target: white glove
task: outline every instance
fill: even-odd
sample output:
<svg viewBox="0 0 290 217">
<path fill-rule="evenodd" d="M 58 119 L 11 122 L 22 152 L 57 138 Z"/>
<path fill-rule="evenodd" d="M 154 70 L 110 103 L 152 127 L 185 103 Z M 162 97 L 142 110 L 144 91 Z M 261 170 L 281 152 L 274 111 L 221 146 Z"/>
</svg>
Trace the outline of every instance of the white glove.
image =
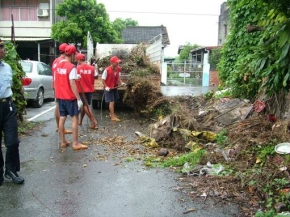
<svg viewBox="0 0 290 217">
<path fill-rule="evenodd" d="M 83 104 L 82 100 L 80 98 L 78 101 L 77 99 L 78 110 L 80 110 L 82 108 Z"/>
<path fill-rule="evenodd" d="M 105 87 L 106 92 L 107 91 L 110 91 L 110 88 L 109 87 Z"/>
<path fill-rule="evenodd" d="M 122 81 L 121 86 L 126 86 L 126 83 L 123 83 Z"/>
<path fill-rule="evenodd" d="M 77 80 L 81 79 L 81 75 L 79 74 L 77 74 Z"/>
</svg>

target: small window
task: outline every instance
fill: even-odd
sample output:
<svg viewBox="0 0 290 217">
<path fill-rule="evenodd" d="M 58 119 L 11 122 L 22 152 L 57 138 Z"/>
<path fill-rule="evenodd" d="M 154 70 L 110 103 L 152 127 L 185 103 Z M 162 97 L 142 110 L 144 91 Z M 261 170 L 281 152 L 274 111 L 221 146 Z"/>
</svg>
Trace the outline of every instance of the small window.
<svg viewBox="0 0 290 217">
<path fill-rule="evenodd" d="M 48 11 L 49 7 L 49 3 L 39 3 L 39 9 L 47 9 Z"/>
<path fill-rule="evenodd" d="M 37 71 L 39 75 L 45 75 L 44 72 L 44 68 L 42 64 L 40 63 L 38 63 L 37 66 Z"/>
<path fill-rule="evenodd" d="M 27 73 L 31 73 L 32 71 L 32 63 L 31 62 L 27 62 L 21 61 L 20 63 L 22 67 L 24 72 Z"/>
<path fill-rule="evenodd" d="M 44 75 L 52 76 L 52 72 L 51 68 L 47 65 L 46 64 L 42 64 L 42 65 L 44 69 Z"/>
</svg>

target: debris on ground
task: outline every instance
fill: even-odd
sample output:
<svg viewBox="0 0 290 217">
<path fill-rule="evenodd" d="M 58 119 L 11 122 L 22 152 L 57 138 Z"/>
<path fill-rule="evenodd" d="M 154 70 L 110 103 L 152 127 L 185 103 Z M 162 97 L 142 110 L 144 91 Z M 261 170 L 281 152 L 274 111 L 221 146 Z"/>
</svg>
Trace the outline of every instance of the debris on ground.
<svg viewBox="0 0 290 217">
<path fill-rule="evenodd" d="M 189 196 L 194 197 L 204 194 L 211 197 L 218 198 L 222 201 L 235 201 L 244 211 L 244 216 L 253 216 L 257 210 L 270 205 L 278 211 L 285 211 L 285 209 L 278 209 L 277 203 L 271 202 L 270 198 L 277 202 L 289 197 L 279 195 L 278 190 L 290 187 L 290 169 L 288 156 L 275 153 L 274 146 L 281 142 L 290 141 L 289 124 L 289 119 L 272 121 L 268 115 L 260 111 L 256 111 L 256 106 L 247 101 L 238 99 L 224 98 L 214 100 L 212 99 L 208 100 L 203 96 L 191 97 L 187 96 L 185 97 L 172 97 L 167 98 L 172 112 L 149 125 L 148 132 L 142 132 L 147 135 L 147 140 L 154 139 L 154 146 L 157 151 L 161 148 L 166 148 L 174 150 L 181 154 L 200 150 L 204 150 L 206 154 L 202 158 L 200 165 L 205 165 L 200 168 L 195 167 L 199 165 L 184 165 L 179 171 L 185 171 L 184 176 L 181 180 L 185 183 L 184 188 L 190 185 Z M 187 190 L 181 188 L 183 192 Z M 211 167 L 205 166 L 210 164 Z"/>
<path fill-rule="evenodd" d="M 135 112 L 143 116 L 156 118 L 161 114 L 168 114 L 171 112 L 169 103 L 168 98 L 163 96 L 159 88 L 151 82 L 146 78 L 138 77 L 134 76 L 129 78 L 127 82 L 127 88 L 124 93 L 123 102 L 127 105 L 134 109 Z"/>
<path fill-rule="evenodd" d="M 290 193 L 278 193 L 290 187 L 290 158 L 288 154 L 282 155 L 275 152 L 275 146 L 280 143 L 290 141 L 290 125 L 288 119 L 277 119 L 274 114 L 266 114 L 263 102 L 259 101 L 252 103 L 247 100 L 235 99 L 227 97 L 217 99 L 204 96 L 188 96 L 166 97 L 161 94 L 160 89 L 144 78 L 133 76 L 129 79 L 124 98 L 124 102 L 135 110 L 137 114 L 147 117 L 151 121 L 146 131 L 137 133 L 138 139 L 134 144 L 141 144 L 144 148 L 136 148 L 125 146 L 121 141 L 122 147 L 127 147 L 131 156 L 142 159 L 142 155 L 146 156 L 151 155 L 156 157 L 150 161 L 146 161 L 145 165 L 149 167 L 170 158 L 189 153 L 203 153 L 200 160 L 196 165 L 186 162 L 174 168 L 183 174 L 180 180 L 184 184 L 179 188 L 189 196 L 195 198 L 205 195 L 214 198 L 219 203 L 230 201 L 239 204 L 244 216 L 253 216 L 259 210 L 265 211 L 270 207 L 277 212 L 288 211 Z M 128 62 L 128 66 L 136 67 L 137 66 Z M 144 66 L 145 61 L 139 63 Z M 107 143 L 105 139 L 102 143 Z"/>
<path fill-rule="evenodd" d="M 159 64 L 151 63 L 149 58 L 146 54 L 146 49 L 148 45 L 149 44 L 147 44 L 142 43 L 138 45 L 134 47 L 133 47 L 130 53 L 124 52 L 121 51 L 113 55 L 117 55 L 121 60 L 122 73 L 127 74 L 135 75 L 138 76 L 142 76 L 151 75 L 160 76 L 160 68 Z M 98 68 L 99 72 L 101 72 L 107 67 L 111 64 L 110 61 L 111 56 L 106 56 L 98 61 Z"/>
</svg>

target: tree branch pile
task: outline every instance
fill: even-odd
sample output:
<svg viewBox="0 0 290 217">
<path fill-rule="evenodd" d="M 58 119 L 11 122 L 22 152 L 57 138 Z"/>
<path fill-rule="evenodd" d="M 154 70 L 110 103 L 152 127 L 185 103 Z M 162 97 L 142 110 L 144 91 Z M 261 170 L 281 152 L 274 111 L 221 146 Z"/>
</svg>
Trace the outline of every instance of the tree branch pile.
<svg viewBox="0 0 290 217">
<path fill-rule="evenodd" d="M 151 63 L 149 58 L 147 54 L 146 53 L 147 44 L 139 44 L 132 48 L 132 49 L 129 53 L 123 50 L 121 50 L 113 51 L 112 55 L 106 57 L 99 60 L 98 64 L 98 68 L 101 73 L 106 67 L 110 66 L 110 58 L 115 55 L 123 61 L 119 64 L 122 68 L 122 73 L 127 74 L 131 74 L 141 76 L 153 75 L 160 76 L 160 66 L 157 64 Z"/>
<path fill-rule="evenodd" d="M 131 76 L 127 82 L 127 88 L 124 95 L 123 102 L 127 105 L 131 107 L 139 114 L 147 117 L 151 117 L 155 118 L 161 115 L 166 115 L 171 112 L 168 99 L 162 95 L 159 87 L 149 80 L 145 78 L 135 76 Z"/>
</svg>

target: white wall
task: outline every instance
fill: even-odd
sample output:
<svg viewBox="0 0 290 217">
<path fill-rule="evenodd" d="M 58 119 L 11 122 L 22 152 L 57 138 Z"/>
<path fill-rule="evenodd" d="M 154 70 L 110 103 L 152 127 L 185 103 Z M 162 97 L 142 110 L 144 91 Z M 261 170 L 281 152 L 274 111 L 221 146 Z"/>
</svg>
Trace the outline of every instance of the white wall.
<svg viewBox="0 0 290 217">
<path fill-rule="evenodd" d="M 16 37 L 41 37 L 50 38 L 51 32 L 51 22 L 49 21 L 22 21 L 20 22 L 14 22 L 14 28 Z M 11 21 L 1 21 L 0 34 L 1 36 L 6 37 L 10 37 L 11 35 L 11 28 L 12 24 Z"/>
<path fill-rule="evenodd" d="M 161 76 L 161 82 L 166 85 L 167 85 L 167 63 L 164 62 L 163 64 L 162 62 L 162 66 L 161 73 L 162 71 Z"/>
<path fill-rule="evenodd" d="M 208 61 L 209 57 L 209 52 L 205 53 L 204 52 L 203 67 L 203 71 L 202 86 L 209 86 L 209 77 L 210 69 L 210 65 Z"/>
<path fill-rule="evenodd" d="M 96 48 L 95 54 L 96 58 L 100 58 L 101 59 L 105 57 L 109 56 L 116 52 L 121 52 L 121 51 L 130 53 L 131 49 L 135 46 L 137 45 L 133 44 L 101 44 L 97 43 Z"/>
</svg>

